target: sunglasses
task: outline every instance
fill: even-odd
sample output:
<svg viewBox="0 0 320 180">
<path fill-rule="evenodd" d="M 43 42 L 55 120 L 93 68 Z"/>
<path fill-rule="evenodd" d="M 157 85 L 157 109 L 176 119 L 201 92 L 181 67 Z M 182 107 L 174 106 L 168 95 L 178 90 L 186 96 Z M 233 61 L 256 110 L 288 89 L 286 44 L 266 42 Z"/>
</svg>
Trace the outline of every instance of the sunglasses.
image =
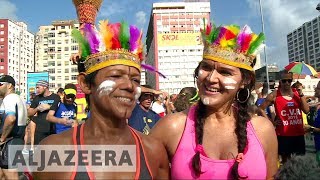
<svg viewBox="0 0 320 180">
<path fill-rule="evenodd" d="M 282 79 L 281 82 L 284 83 L 289 82 L 287 83 L 292 83 L 293 80 L 291 79 Z"/>
<path fill-rule="evenodd" d="M 76 96 L 73 94 L 67 94 L 66 97 L 66 99 L 71 99 L 69 98 L 74 99 L 75 99 Z"/>
</svg>

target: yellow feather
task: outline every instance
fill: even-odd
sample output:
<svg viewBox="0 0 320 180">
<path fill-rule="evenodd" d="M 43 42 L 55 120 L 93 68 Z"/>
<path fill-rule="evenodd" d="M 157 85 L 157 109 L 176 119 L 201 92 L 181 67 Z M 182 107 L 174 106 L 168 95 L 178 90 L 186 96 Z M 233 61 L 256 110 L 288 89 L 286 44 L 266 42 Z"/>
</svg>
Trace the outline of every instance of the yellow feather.
<svg viewBox="0 0 320 180">
<path fill-rule="evenodd" d="M 223 48 L 227 47 L 228 46 L 228 42 L 225 38 L 221 38 L 220 42 L 220 46 Z"/>
<path fill-rule="evenodd" d="M 99 22 L 99 27 L 102 38 L 103 41 L 107 50 L 111 49 L 112 45 L 112 41 L 113 33 L 111 30 L 111 29 L 108 25 L 108 21 L 106 20 L 104 20 Z"/>
<path fill-rule="evenodd" d="M 249 46 L 257 39 L 258 35 L 256 34 L 252 34 L 252 38 L 250 42 L 250 45 Z"/>
<path fill-rule="evenodd" d="M 238 26 L 234 25 L 229 25 L 231 26 L 227 26 L 227 29 L 231 31 L 233 34 L 238 35 L 240 30 L 240 28 Z"/>
</svg>

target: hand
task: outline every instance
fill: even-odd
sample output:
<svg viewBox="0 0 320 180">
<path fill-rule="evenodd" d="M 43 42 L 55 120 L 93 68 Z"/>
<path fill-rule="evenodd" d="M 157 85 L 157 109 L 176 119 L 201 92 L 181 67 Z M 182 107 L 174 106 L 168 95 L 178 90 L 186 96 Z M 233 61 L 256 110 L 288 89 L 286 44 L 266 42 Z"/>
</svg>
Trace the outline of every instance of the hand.
<svg viewBox="0 0 320 180">
<path fill-rule="evenodd" d="M 41 112 L 51 109 L 49 108 L 52 107 L 48 104 L 41 104 L 36 108 Z"/>
<path fill-rule="evenodd" d="M 65 117 L 61 118 L 60 117 L 59 124 L 62 124 L 66 126 L 70 126 L 69 123 L 70 125 L 69 118 Z"/>
<path fill-rule="evenodd" d="M 311 128 L 311 126 L 307 124 L 304 124 L 303 129 L 304 127 L 304 131 L 305 133 L 310 132 Z"/>
<path fill-rule="evenodd" d="M 78 64 L 78 60 L 80 59 L 80 54 L 78 53 L 76 54 L 72 54 L 70 58 L 70 61 L 74 64 Z"/>
</svg>

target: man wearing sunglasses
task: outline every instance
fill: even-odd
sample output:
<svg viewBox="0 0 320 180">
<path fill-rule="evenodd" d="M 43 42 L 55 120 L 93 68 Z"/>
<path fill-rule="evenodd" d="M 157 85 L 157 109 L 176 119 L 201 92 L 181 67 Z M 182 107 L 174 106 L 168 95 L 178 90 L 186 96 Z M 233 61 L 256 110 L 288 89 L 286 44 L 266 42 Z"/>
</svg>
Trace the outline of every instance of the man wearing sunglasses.
<svg viewBox="0 0 320 180">
<path fill-rule="evenodd" d="M 0 76 L 0 97 L 3 97 L 3 101 L 0 105 L 0 115 L 1 119 L 0 130 L 0 168 L 1 166 L 0 175 L 0 179 L 18 179 L 18 173 L 13 170 L 8 170 L 8 158 L 7 154 L 9 145 L 23 145 L 24 143 L 23 139 L 26 123 L 27 115 L 27 111 L 26 106 L 22 99 L 15 92 L 15 81 L 12 76 L 6 75 L 2 75 L 4 76 Z"/>
<path fill-rule="evenodd" d="M 303 122 L 302 111 L 307 114 L 309 111 L 309 107 L 305 97 L 301 91 L 298 91 L 290 86 L 293 80 L 293 74 L 285 71 L 281 75 L 281 79 L 279 82 L 279 86 L 278 90 L 274 91 L 267 96 L 265 101 L 260 105 L 260 111 L 263 116 L 267 118 L 267 114 L 263 110 L 274 103 L 276 116 L 273 121 L 276 126 L 276 131 L 278 139 L 278 151 L 283 163 L 287 161 L 287 159 L 291 157 L 292 154 L 303 155 L 305 154 L 305 145 L 304 134 L 305 134 Z"/>
<path fill-rule="evenodd" d="M 51 107 L 46 119 L 51 122 L 55 124 L 56 128 L 56 133 L 58 134 L 69 129 L 76 124 L 77 124 L 76 118 L 77 110 L 77 106 L 74 101 L 75 101 L 77 90 L 76 86 L 73 84 L 67 84 L 65 85 L 63 101 Z"/>
</svg>

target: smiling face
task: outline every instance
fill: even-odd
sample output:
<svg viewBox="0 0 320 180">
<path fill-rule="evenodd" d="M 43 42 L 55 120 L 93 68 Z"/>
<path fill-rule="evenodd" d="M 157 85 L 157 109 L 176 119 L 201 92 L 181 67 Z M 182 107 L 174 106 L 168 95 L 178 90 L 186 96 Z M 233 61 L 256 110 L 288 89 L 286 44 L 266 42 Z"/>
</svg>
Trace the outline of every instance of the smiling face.
<svg viewBox="0 0 320 180">
<path fill-rule="evenodd" d="M 235 96 L 241 85 L 242 79 L 241 73 L 239 68 L 227 65 L 210 60 L 204 60 L 200 63 L 199 67 L 197 85 L 199 89 L 199 94 L 204 105 L 219 107 L 221 107 L 226 104 L 228 104 L 227 102 L 233 101 Z"/>
<path fill-rule="evenodd" d="M 113 116 L 122 119 L 126 119 L 130 117 L 133 110 L 136 104 L 136 99 L 137 95 L 141 92 L 140 87 L 140 72 L 136 68 L 122 65 L 116 65 L 112 66 L 106 67 L 98 71 L 93 84 L 90 88 L 91 94 L 90 102 L 100 113 Z"/>
</svg>

